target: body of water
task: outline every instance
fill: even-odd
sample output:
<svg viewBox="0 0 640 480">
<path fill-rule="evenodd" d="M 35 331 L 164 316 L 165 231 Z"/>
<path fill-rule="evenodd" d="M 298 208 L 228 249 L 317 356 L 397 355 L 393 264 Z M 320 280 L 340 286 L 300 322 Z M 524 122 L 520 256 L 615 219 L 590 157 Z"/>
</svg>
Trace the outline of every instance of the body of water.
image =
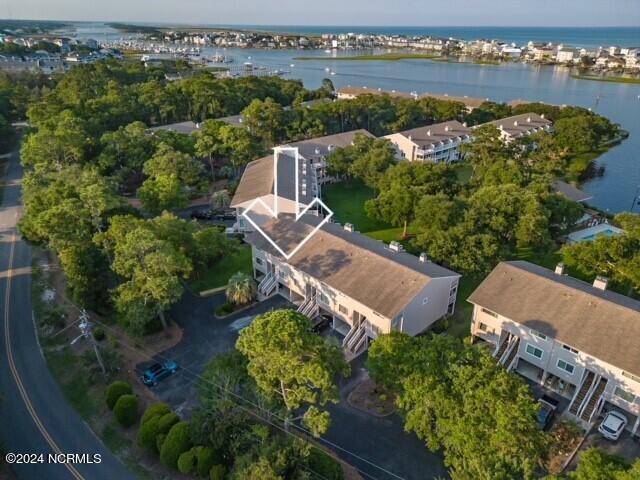
<svg viewBox="0 0 640 480">
<path fill-rule="evenodd" d="M 275 68 L 289 70 L 288 78 L 301 79 L 307 88 L 317 88 L 328 75 L 326 68 L 333 70 L 336 74 L 330 77 L 336 88 L 349 85 L 391 90 L 442 93 L 471 96 L 506 102 L 515 99 L 581 106 L 592 109 L 619 124 L 630 133 L 629 138 L 611 149 L 598 159 L 598 163 L 605 166 L 605 175 L 588 182 L 582 187 L 594 197 L 589 203 L 613 213 L 630 209 L 640 184 L 640 85 L 580 80 L 572 78 L 568 69 L 561 66 L 539 66 L 519 63 L 498 65 L 482 65 L 434 62 L 422 60 L 378 61 L 334 61 L 331 54 L 318 51 L 240 49 L 225 49 L 218 52 L 235 57 L 236 65 L 246 61 Z M 585 45 L 580 39 L 597 38 L 601 44 L 640 45 L 640 28 L 591 29 L 573 28 L 431 27 L 428 32 L 444 36 L 464 36 L 468 38 L 505 36 L 505 40 L 532 39 L 534 34 L 541 40 Z M 78 34 L 99 39 L 106 35 L 113 39 L 118 33 L 101 23 L 80 23 L 77 27 Z M 280 28 L 311 33 L 327 31 L 328 27 L 261 27 L 263 29 Z M 417 26 L 402 30 L 398 27 L 376 27 L 379 31 L 419 33 Z M 371 31 L 369 27 L 330 27 L 331 31 Z M 315 55 L 319 60 L 297 61 L 293 58 L 302 55 Z M 206 54 L 213 54 L 217 50 L 206 48 Z"/>
</svg>

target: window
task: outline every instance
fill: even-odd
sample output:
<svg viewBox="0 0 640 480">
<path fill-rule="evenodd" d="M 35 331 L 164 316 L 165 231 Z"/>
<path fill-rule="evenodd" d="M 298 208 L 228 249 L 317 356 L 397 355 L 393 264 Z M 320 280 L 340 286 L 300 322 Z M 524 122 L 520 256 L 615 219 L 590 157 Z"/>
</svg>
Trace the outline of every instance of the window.
<svg viewBox="0 0 640 480">
<path fill-rule="evenodd" d="M 450 293 L 450 297 L 456 294 L 457 290 L 457 285 L 455 285 L 455 286 L 451 288 Z"/>
<path fill-rule="evenodd" d="M 320 292 L 319 294 L 318 292 L 318 300 L 323 303 L 327 305 L 329 304 L 329 299 L 324 293 Z"/>
<path fill-rule="evenodd" d="M 547 336 L 532 329 L 530 329 L 530 333 L 535 336 L 542 340 L 547 340 Z"/>
<path fill-rule="evenodd" d="M 286 279 L 288 275 L 286 271 L 282 270 L 279 270 L 279 277 L 283 279 Z"/>
<path fill-rule="evenodd" d="M 422 302 L 423 306 L 424 305 L 428 304 L 429 300 L 429 298 L 427 297 L 425 297 Z"/>
<path fill-rule="evenodd" d="M 575 349 L 565 344 L 563 344 L 562 347 L 564 350 L 568 351 L 573 354 L 577 355 L 579 353 L 578 350 Z"/>
<path fill-rule="evenodd" d="M 636 396 L 633 394 L 625 390 L 618 386 L 617 385 L 614 391 L 614 395 L 626 401 L 626 402 L 633 403 L 635 400 Z"/>
<path fill-rule="evenodd" d="M 256 264 L 259 265 L 263 265 L 263 260 L 261 258 L 257 257 L 255 259 Z"/>
<path fill-rule="evenodd" d="M 341 314 L 348 315 L 348 309 L 344 306 L 340 304 L 339 303 L 338 309 Z"/>
<path fill-rule="evenodd" d="M 539 359 L 542 359 L 543 355 L 543 351 L 541 349 L 530 344 L 526 344 L 526 350 L 525 348 L 526 353 Z"/>
<path fill-rule="evenodd" d="M 496 313 L 484 308 L 483 308 L 480 310 L 484 313 L 496 318 L 498 318 L 498 315 Z"/>
<path fill-rule="evenodd" d="M 486 332 L 488 328 L 487 325 L 481 322 L 479 324 L 479 329 L 484 332 Z"/>
<path fill-rule="evenodd" d="M 575 370 L 575 365 L 572 364 L 565 361 L 566 360 L 558 359 L 556 367 L 570 374 L 573 374 Z"/>
</svg>

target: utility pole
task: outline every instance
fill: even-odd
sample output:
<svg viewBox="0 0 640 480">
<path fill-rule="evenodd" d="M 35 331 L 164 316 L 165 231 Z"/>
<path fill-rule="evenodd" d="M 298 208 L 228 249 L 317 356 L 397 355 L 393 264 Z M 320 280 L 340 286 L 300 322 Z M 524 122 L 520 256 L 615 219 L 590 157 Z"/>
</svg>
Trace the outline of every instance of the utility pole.
<svg viewBox="0 0 640 480">
<path fill-rule="evenodd" d="M 91 344 L 93 348 L 99 365 L 104 376 L 106 376 L 106 371 L 99 349 L 92 332 L 93 324 L 89 321 L 89 317 L 85 309 L 82 309 L 80 315 L 80 320 L 79 327 L 81 334 L 71 341 L 71 346 L 81 339 L 88 339 Z"/>
</svg>

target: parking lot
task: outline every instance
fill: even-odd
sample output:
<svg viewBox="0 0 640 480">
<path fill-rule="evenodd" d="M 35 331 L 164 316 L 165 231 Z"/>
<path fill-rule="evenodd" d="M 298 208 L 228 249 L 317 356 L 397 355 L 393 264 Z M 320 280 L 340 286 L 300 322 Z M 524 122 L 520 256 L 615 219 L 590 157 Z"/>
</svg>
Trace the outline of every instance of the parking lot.
<svg viewBox="0 0 640 480">
<path fill-rule="evenodd" d="M 381 418 L 374 417 L 350 406 L 346 400 L 347 396 L 366 375 L 366 354 L 352 362 L 352 372 L 349 378 L 340 380 L 340 403 L 328 405 L 332 420 L 330 429 L 323 438 L 332 445 L 337 454 L 363 472 L 366 478 L 389 480 L 421 478 L 449 478 L 440 455 L 429 451 L 423 442 L 414 435 L 405 432 L 401 418 L 397 415 Z M 172 406 L 180 415 L 188 416 L 197 401 L 197 386 L 200 376 L 210 359 L 233 348 L 240 330 L 250 324 L 255 316 L 273 309 L 291 307 L 291 303 L 277 295 L 248 309 L 218 320 L 212 315 L 216 307 L 226 301 L 223 293 L 204 298 L 188 293 L 172 310 L 171 314 L 183 329 L 183 337 L 180 343 L 157 356 L 155 360 L 168 359 L 176 361 L 180 367 L 176 374 L 169 376 L 151 389 L 158 397 Z M 140 363 L 136 368 L 141 374 L 152 362 Z"/>
<path fill-rule="evenodd" d="M 589 433 L 580 449 L 568 467 L 568 471 L 575 469 L 579 460 L 580 453 L 591 447 L 596 447 L 610 454 L 614 454 L 622 457 L 631 463 L 640 457 L 640 441 L 637 436 L 632 438 L 629 432 L 625 431 L 617 441 L 611 441 L 606 439 L 596 430 L 601 420 L 600 419 Z"/>
</svg>

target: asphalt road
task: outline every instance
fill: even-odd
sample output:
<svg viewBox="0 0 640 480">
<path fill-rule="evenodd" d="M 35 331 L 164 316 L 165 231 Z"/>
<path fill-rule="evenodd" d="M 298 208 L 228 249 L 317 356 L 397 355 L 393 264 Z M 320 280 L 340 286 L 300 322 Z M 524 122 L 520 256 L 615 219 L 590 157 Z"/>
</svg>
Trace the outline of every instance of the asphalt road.
<svg viewBox="0 0 640 480">
<path fill-rule="evenodd" d="M 90 480 L 126 480 L 134 478 L 117 458 L 113 456 L 66 401 L 61 390 L 51 375 L 39 347 L 32 316 L 30 278 L 31 250 L 20 238 L 15 226 L 22 212 L 20 181 L 23 173 L 15 152 L 9 163 L 0 210 L 0 440 L 4 453 L 33 454 L 27 463 L 13 465 L 13 470 L 20 480 Z M 88 459 L 74 463 L 50 463 L 49 454 L 86 454 Z M 94 455 L 100 455 L 100 464 L 94 460 Z"/>
</svg>

